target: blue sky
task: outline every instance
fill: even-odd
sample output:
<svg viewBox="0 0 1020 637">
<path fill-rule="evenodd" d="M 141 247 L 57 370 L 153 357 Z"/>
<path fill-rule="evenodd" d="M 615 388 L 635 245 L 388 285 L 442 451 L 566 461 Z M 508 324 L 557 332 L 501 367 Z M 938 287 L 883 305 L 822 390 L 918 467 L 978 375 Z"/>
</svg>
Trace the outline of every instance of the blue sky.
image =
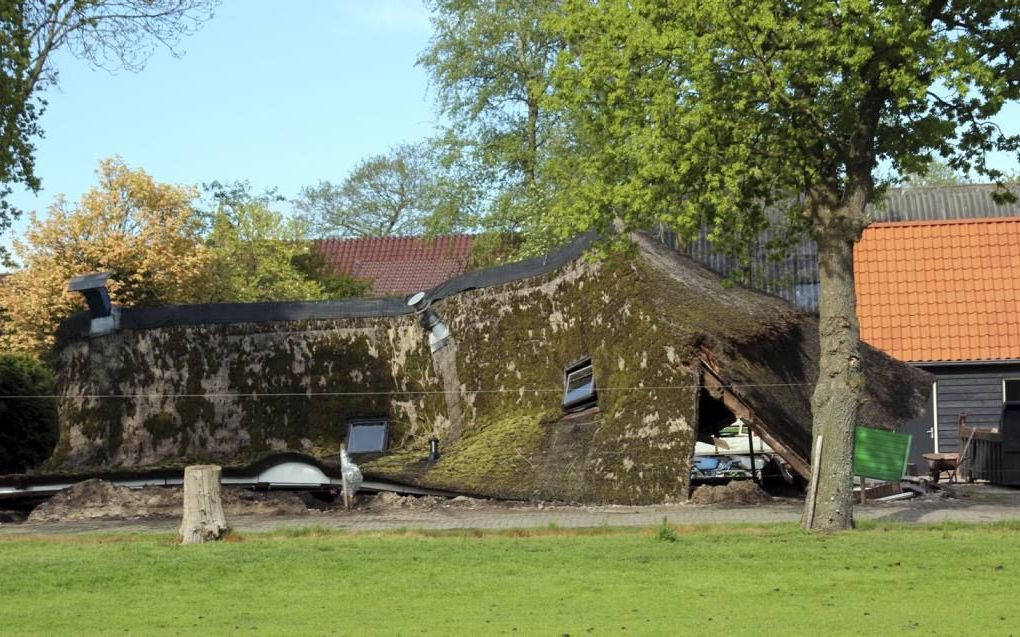
<svg viewBox="0 0 1020 637">
<path fill-rule="evenodd" d="M 59 85 L 46 94 L 49 105 L 41 122 L 46 136 L 37 143 L 37 174 L 44 180 L 41 193 L 16 192 L 11 201 L 23 209 L 44 211 L 59 192 L 73 201 L 95 183 L 94 169 L 101 159 L 119 154 L 132 167 L 143 167 L 159 181 L 184 184 L 247 179 L 258 189 L 275 186 L 288 198 L 321 179 L 341 180 L 359 159 L 384 152 L 393 145 L 420 140 L 436 128 L 426 74 L 413 63 L 428 43 L 432 31 L 421 0 L 307 0 L 297 4 L 275 0 L 224 0 L 215 17 L 197 34 L 181 42 L 182 59 L 159 49 L 142 72 L 111 74 L 65 54 L 58 55 Z M 1007 132 L 1020 133 L 1020 105 L 1012 104 L 997 120 Z M 1002 168 L 1016 168 L 1016 159 L 999 155 L 994 164 Z M 26 225 L 24 217 L 13 229 L 20 233 Z"/>
<path fill-rule="evenodd" d="M 22 209 L 44 210 L 60 192 L 75 200 L 96 182 L 94 170 L 101 159 L 118 154 L 132 167 L 142 167 L 160 181 L 190 184 L 219 180 L 249 179 L 258 189 L 275 185 L 288 197 L 320 179 L 341 180 L 359 159 L 429 135 L 435 126 L 426 74 L 413 63 L 427 45 L 432 31 L 420 0 L 365 0 L 309 1 L 297 5 L 276 0 L 226 0 L 200 32 L 180 43 L 183 58 L 174 58 L 166 50 L 158 50 L 142 72 L 110 75 L 64 53 L 57 58 L 60 85 L 46 94 L 49 105 L 41 122 L 46 136 L 37 143 L 37 172 L 44 184 L 38 196 L 19 191 L 11 200 Z M 26 225 L 22 218 L 15 230 Z"/>
</svg>

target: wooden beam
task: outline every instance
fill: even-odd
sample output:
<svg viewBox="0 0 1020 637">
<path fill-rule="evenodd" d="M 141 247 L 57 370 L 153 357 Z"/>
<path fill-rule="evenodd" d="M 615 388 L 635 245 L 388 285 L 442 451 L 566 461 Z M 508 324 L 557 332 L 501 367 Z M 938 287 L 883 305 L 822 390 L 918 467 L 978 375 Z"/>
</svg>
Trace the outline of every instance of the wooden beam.
<svg viewBox="0 0 1020 637">
<path fill-rule="evenodd" d="M 745 403 L 740 397 L 728 389 L 719 376 L 702 357 L 702 385 L 711 396 L 720 398 L 725 406 L 737 417 L 745 421 L 749 426 L 753 426 L 760 439 L 768 445 L 800 475 L 807 480 L 811 473 L 810 459 L 805 458 L 780 443 L 770 430 L 768 421 L 759 417 L 750 406 Z"/>
<path fill-rule="evenodd" d="M 809 485 L 806 504 L 806 509 L 803 520 L 803 528 L 809 530 L 813 528 L 815 509 L 817 494 L 817 483 L 820 471 L 820 462 L 815 462 L 812 468 Z M 815 440 L 813 458 L 817 460 L 821 456 L 823 440 L 823 436 L 819 435 Z"/>
</svg>

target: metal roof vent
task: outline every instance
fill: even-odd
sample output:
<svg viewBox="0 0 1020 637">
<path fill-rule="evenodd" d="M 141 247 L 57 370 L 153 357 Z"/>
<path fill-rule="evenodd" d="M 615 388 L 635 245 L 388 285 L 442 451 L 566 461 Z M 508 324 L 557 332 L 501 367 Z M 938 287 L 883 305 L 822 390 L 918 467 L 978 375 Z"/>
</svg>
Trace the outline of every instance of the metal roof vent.
<svg viewBox="0 0 1020 637">
<path fill-rule="evenodd" d="M 419 323 L 429 336 L 430 351 L 435 352 L 447 345 L 450 339 L 450 332 L 448 327 L 430 306 L 431 302 L 426 297 L 425 292 L 419 292 L 407 298 L 407 304 L 419 314 Z"/>
<path fill-rule="evenodd" d="M 79 292 L 84 296 L 88 306 L 91 320 L 89 334 L 91 336 L 98 336 L 115 331 L 119 324 L 120 309 L 113 307 L 106 284 L 111 274 L 107 273 L 95 273 L 73 277 L 69 284 L 68 290 L 72 292 Z"/>
</svg>

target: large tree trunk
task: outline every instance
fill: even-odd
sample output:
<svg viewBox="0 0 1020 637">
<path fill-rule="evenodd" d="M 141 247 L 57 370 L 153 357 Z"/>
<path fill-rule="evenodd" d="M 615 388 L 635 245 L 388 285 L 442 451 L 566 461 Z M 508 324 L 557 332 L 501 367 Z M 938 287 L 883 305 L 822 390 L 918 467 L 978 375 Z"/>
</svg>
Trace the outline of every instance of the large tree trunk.
<svg viewBox="0 0 1020 637">
<path fill-rule="evenodd" d="M 853 249 L 856 233 L 839 228 L 840 224 L 835 224 L 817 235 L 820 277 L 819 320 L 820 351 L 818 380 L 812 397 L 813 443 L 822 435 L 821 457 L 812 459 L 812 463 L 819 463 L 818 479 L 809 493 L 815 498 L 805 509 L 804 527 L 819 530 L 838 530 L 852 528 L 853 483 L 852 466 L 855 427 L 863 386 L 863 377 L 860 367 L 860 336 L 856 310 L 853 268 Z"/>
<path fill-rule="evenodd" d="M 220 483 L 221 467 L 213 465 L 198 465 L 186 467 L 184 475 L 183 504 L 183 514 L 180 532 L 182 544 L 195 544 L 222 538 L 228 530 L 223 511 L 220 495 Z"/>
</svg>

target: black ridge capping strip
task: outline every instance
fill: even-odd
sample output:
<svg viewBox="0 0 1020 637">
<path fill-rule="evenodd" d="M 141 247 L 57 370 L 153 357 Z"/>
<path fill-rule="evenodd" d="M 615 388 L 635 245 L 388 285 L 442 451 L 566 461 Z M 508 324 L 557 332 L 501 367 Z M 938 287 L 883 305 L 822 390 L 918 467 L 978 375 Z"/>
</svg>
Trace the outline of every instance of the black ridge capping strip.
<svg viewBox="0 0 1020 637">
<path fill-rule="evenodd" d="M 121 329 L 148 329 L 184 325 L 249 323 L 327 319 L 392 317 L 413 313 L 403 298 L 387 297 L 364 299 L 360 298 L 335 301 L 232 303 L 164 306 L 122 309 L 120 323 Z M 431 301 L 447 298 L 468 290 L 495 286 L 548 273 L 581 256 L 585 250 L 601 237 L 594 229 L 577 237 L 564 246 L 546 255 L 514 263 L 496 266 L 456 276 L 430 290 L 426 297 Z M 90 323 L 88 312 L 83 311 L 70 316 L 61 323 L 57 331 L 57 347 L 87 335 Z"/>
<path fill-rule="evenodd" d="M 548 254 L 518 262 L 492 267 L 456 276 L 440 284 L 427 293 L 427 298 L 432 301 L 444 299 L 469 290 L 496 286 L 549 273 L 580 257 L 601 236 L 593 230 L 580 235 L 564 246 Z"/>
</svg>

